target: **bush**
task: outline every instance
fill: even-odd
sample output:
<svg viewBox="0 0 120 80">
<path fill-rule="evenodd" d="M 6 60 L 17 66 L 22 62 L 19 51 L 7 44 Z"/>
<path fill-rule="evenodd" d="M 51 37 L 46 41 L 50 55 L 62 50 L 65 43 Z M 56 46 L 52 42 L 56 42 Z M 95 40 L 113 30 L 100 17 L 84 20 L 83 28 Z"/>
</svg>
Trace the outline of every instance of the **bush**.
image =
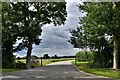
<svg viewBox="0 0 120 80">
<path fill-rule="evenodd" d="M 50 61 L 53 62 L 55 62 L 55 60 Z"/>
<path fill-rule="evenodd" d="M 32 65 L 31 66 L 32 68 L 36 67 L 40 65 L 39 62 L 39 60 L 32 60 Z"/>
<path fill-rule="evenodd" d="M 81 52 L 76 53 L 76 55 L 77 61 L 82 62 L 83 60 L 83 62 L 87 61 L 87 58 L 85 52 L 79 51 Z M 93 57 L 93 53 L 88 51 L 87 54 L 88 57 L 90 61 L 92 61 L 94 56 Z"/>
<path fill-rule="evenodd" d="M 3 49 L 2 54 L 2 68 L 6 68 L 11 69 L 9 68 L 14 68 L 15 60 L 14 55 L 11 53 L 13 52 L 5 51 Z"/>
<path fill-rule="evenodd" d="M 26 69 L 26 64 L 22 62 L 18 61 L 15 65 L 15 68 L 20 69 Z"/>
</svg>

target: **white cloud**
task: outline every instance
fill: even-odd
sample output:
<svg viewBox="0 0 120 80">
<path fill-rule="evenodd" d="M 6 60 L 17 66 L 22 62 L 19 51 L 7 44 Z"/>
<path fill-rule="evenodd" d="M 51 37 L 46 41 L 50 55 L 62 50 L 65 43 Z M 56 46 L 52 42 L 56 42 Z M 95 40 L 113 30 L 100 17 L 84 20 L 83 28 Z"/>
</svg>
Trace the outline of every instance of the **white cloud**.
<svg viewBox="0 0 120 80">
<path fill-rule="evenodd" d="M 17 56 L 15 57 L 25 57 L 27 52 L 26 50 L 24 50 L 17 52 L 14 53 L 12 54 Z"/>
</svg>

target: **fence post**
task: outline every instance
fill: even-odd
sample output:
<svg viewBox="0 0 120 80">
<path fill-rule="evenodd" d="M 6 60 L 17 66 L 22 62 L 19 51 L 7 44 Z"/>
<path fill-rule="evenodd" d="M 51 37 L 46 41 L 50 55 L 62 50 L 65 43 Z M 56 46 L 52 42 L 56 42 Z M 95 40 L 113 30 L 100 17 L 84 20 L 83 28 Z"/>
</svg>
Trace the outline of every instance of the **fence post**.
<svg viewBox="0 0 120 80">
<path fill-rule="evenodd" d="M 77 65 L 77 56 L 75 56 L 75 65 Z"/>
<path fill-rule="evenodd" d="M 42 56 L 41 58 L 41 67 L 42 65 Z"/>
</svg>

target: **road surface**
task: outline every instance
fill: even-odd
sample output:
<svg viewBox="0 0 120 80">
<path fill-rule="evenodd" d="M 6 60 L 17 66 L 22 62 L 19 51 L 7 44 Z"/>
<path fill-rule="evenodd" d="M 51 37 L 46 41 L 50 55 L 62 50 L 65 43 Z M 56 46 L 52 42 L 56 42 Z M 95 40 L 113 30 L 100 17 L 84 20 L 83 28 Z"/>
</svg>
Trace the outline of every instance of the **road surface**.
<svg viewBox="0 0 120 80">
<path fill-rule="evenodd" d="M 80 71 L 74 66 L 71 64 L 71 61 L 61 61 L 63 62 L 58 62 L 49 64 L 46 66 L 34 68 L 25 70 L 18 71 L 5 74 L 3 74 L 2 79 L 3 80 L 114 80 L 112 79 L 106 78 L 99 76 L 88 74 L 84 72 Z"/>
</svg>

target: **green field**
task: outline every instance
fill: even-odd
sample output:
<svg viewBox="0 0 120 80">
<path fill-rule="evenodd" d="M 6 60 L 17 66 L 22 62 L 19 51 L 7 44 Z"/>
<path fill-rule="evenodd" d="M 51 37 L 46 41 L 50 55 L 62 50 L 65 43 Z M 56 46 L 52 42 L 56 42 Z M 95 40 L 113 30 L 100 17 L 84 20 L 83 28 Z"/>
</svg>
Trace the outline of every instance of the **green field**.
<svg viewBox="0 0 120 80">
<path fill-rule="evenodd" d="M 50 63 L 54 62 L 65 61 L 70 60 L 74 60 L 74 58 L 62 58 L 58 59 L 42 59 L 42 65 L 44 66 Z M 19 59 L 21 60 L 16 60 L 16 62 L 20 62 L 18 61 L 25 63 L 26 63 L 26 59 Z M 39 61 L 39 65 L 41 65 L 41 59 L 34 59 L 38 61 Z"/>
<path fill-rule="evenodd" d="M 120 74 L 118 70 L 115 70 L 107 68 L 89 68 L 88 63 L 89 62 L 77 62 L 77 65 L 78 69 L 79 69 L 85 72 L 97 75 L 99 75 L 112 78 L 116 79 L 120 79 Z M 75 64 L 74 60 L 72 63 Z"/>
</svg>

